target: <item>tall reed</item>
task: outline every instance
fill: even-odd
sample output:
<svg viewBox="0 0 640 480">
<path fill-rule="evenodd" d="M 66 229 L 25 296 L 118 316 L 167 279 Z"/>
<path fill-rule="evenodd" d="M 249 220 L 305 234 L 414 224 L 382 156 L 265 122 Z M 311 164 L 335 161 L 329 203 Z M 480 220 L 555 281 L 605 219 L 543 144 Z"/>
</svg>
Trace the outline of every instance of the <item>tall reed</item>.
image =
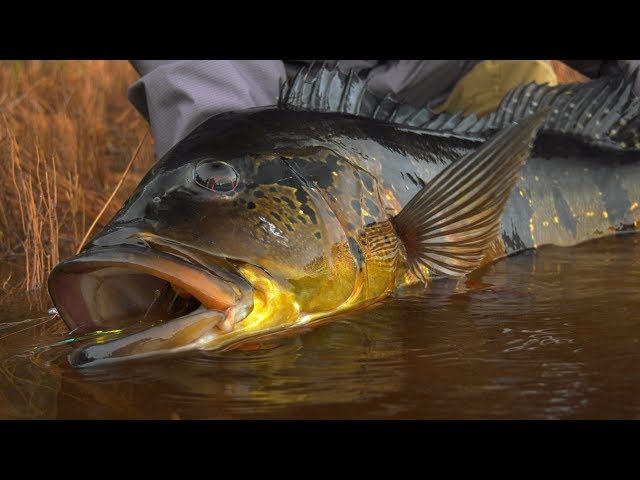
<svg viewBox="0 0 640 480">
<path fill-rule="evenodd" d="M 24 284 L 28 290 L 36 290 L 45 285 L 48 273 L 59 260 L 75 252 L 93 220 L 97 217 L 119 180 L 138 143 L 148 131 L 148 125 L 127 100 L 127 88 L 138 76 L 127 61 L 0 61 L 0 257 L 22 265 L 25 271 Z M 134 164 L 115 197 L 99 220 L 98 227 L 105 224 L 119 207 L 154 161 L 152 141 L 147 139 L 143 144 Z M 13 275 L 12 283 L 21 275 Z"/>
</svg>

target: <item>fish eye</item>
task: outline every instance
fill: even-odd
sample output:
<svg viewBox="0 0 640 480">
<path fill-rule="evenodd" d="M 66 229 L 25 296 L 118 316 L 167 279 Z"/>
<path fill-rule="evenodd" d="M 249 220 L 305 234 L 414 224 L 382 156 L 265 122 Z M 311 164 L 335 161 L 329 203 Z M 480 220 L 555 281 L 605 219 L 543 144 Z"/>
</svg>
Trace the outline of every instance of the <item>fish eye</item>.
<svg viewBox="0 0 640 480">
<path fill-rule="evenodd" d="M 226 193 L 235 189 L 238 183 L 239 177 L 235 169 L 225 162 L 209 160 L 204 160 L 197 165 L 194 174 L 196 183 L 205 188 L 212 191 Z"/>
</svg>

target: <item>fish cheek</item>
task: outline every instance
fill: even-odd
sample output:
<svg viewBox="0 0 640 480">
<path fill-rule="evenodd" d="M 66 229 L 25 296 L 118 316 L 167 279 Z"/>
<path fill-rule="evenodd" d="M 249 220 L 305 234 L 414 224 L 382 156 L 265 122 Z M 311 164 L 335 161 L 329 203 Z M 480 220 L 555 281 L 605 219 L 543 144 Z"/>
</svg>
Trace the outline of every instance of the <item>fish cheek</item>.
<svg viewBox="0 0 640 480">
<path fill-rule="evenodd" d="M 330 250 L 329 254 L 318 257 L 303 267 L 303 275 L 296 278 L 292 278 L 288 280 L 293 289 L 297 301 L 303 312 L 308 313 L 330 312 L 336 309 L 346 301 L 351 295 L 357 280 L 358 268 L 351 253 L 347 241 L 343 243 L 334 244 Z"/>
<path fill-rule="evenodd" d="M 250 216 L 248 233 L 254 246 L 256 259 L 271 271 L 278 272 L 286 278 L 296 278 L 308 263 L 324 254 L 324 245 L 322 241 L 325 236 L 325 230 L 313 205 L 308 201 L 301 202 L 301 195 L 296 187 L 272 184 L 262 186 L 253 193 L 248 210 Z"/>
<path fill-rule="evenodd" d="M 287 161 L 298 175 L 305 180 L 308 187 L 305 192 L 311 197 L 322 197 L 322 201 L 313 201 L 314 205 L 326 205 L 327 215 L 336 226 L 331 238 L 326 239 L 327 255 L 308 266 L 308 272 L 313 272 L 312 279 L 303 279 L 300 283 L 310 289 L 313 284 L 322 286 L 325 295 L 315 296 L 309 292 L 306 296 L 310 303 L 310 308 L 329 310 L 335 309 L 338 304 L 375 297 L 387 291 L 390 285 L 395 285 L 395 259 L 387 260 L 385 251 L 381 260 L 367 243 L 365 231 L 368 227 L 389 220 L 380 199 L 378 182 L 371 174 L 356 167 L 330 150 L 318 148 L 308 152 L 290 152 Z M 336 236 L 335 231 L 339 231 L 340 235 Z"/>
<path fill-rule="evenodd" d="M 313 209 L 313 216 L 307 214 L 307 225 L 298 224 L 300 237 L 303 247 L 308 253 L 302 257 L 308 259 L 307 263 L 301 266 L 301 275 L 289 280 L 302 311 L 309 313 L 326 312 L 333 311 L 350 298 L 356 285 L 359 269 L 350 249 L 348 240 L 343 227 L 334 212 L 322 197 L 315 191 L 308 189 L 309 198 L 306 203 L 308 209 Z"/>
<path fill-rule="evenodd" d="M 348 250 L 347 239 L 335 214 L 317 189 L 313 190 L 307 185 L 301 182 L 285 184 L 262 184 L 247 193 L 245 214 L 250 215 L 246 256 L 251 255 L 253 263 L 261 266 L 273 276 L 278 278 L 291 289 L 302 311 L 307 313 L 331 310 L 348 298 L 353 289 L 357 268 Z M 240 223 L 240 219 L 234 218 L 234 224 Z"/>
</svg>

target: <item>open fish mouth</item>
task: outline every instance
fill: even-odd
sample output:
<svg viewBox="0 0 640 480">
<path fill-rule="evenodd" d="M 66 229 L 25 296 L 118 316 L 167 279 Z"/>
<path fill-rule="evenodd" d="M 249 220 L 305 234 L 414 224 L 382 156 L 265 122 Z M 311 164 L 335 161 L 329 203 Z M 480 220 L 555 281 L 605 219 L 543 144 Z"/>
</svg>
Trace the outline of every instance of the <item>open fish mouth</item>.
<svg viewBox="0 0 640 480">
<path fill-rule="evenodd" d="M 82 333 L 98 330 L 119 329 L 140 324 L 150 326 L 146 330 L 102 345 L 93 345 L 72 353 L 70 360 L 76 367 L 88 364 L 196 348 L 197 342 L 210 336 L 229 331 L 252 310 L 251 286 L 238 275 L 216 268 L 205 268 L 180 257 L 152 249 L 126 245 L 93 249 L 62 262 L 51 273 L 48 284 L 50 295 L 59 313 L 70 329 Z"/>
</svg>

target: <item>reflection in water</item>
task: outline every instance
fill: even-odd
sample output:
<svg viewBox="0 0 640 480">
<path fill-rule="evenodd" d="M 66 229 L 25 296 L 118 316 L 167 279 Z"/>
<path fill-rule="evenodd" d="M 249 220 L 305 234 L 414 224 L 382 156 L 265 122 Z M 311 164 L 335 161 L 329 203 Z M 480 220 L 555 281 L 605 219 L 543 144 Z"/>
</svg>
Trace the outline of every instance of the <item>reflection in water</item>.
<svg viewBox="0 0 640 480">
<path fill-rule="evenodd" d="M 251 352 L 203 353 L 92 370 L 73 370 L 66 362 L 69 345 L 41 348 L 64 339 L 64 328 L 59 319 L 44 314 L 50 305 L 27 300 L 22 294 L 4 294 L 0 324 L 0 418 L 589 418 L 640 418 L 640 320 L 637 313 L 640 309 L 640 247 L 637 236 L 631 235 L 598 241 L 571 248 L 547 248 L 502 260 L 464 282 L 443 281 L 432 284 L 426 292 L 414 287 L 370 310 L 348 317 L 307 334 Z"/>
</svg>

